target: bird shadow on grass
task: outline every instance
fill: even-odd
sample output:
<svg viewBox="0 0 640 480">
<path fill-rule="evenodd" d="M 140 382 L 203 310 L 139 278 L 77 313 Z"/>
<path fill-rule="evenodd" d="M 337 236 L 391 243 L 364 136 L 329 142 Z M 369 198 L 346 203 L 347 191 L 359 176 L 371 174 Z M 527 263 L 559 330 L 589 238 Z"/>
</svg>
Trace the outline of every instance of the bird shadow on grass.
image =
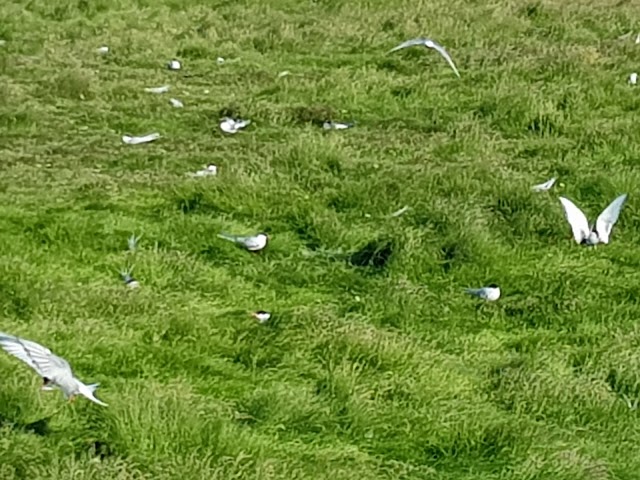
<svg viewBox="0 0 640 480">
<path fill-rule="evenodd" d="M 0 414 L 0 428 L 8 427 L 10 429 L 17 432 L 33 433 L 39 436 L 45 436 L 51 433 L 51 429 L 49 423 L 53 416 L 52 415 L 30 422 L 24 422 L 10 419 L 9 417 L 1 413 Z"/>
</svg>

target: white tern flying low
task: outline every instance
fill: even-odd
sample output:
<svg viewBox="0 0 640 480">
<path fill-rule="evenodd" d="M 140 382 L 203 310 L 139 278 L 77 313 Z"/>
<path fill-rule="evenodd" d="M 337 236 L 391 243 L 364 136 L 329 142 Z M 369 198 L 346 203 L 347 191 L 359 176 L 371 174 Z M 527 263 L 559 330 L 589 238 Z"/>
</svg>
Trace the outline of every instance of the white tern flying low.
<svg viewBox="0 0 640 480">
<path fill-rule="evenodd" d="M 446 60 L 453 70 L 456 76 L 460 77 L 459 72 L 454 63 L 452 59 L 444 47 L 434 40 L 427 38 L 416 38 L 404 42 L 387 52 L 387 54 L 392 53 L 401 49 L 407 48 L 413 46 L 421 45 L 435 50 Z"/>
<path fill-rule="evenodd" d="M 265 248 L 268 242 L 269 238 L 266 233 L 259 233 L 254 236 L 238 236 L 226 233 L 219 233 L 218 237 L 231 241 L 251 252 L 256 252 L 260 251 Z"/>
<path fill-rule="evenodd" d="M 59 388 L 70 402 L 78 395 L 82 395 L 93 402 L 105 407 L 109 406 L 95 397 L 94 393 L 99 384 L 86 385 L 75 377 L 69 364 L 66 360 L 53 354 L 49 349 L 34 342 L 0 332 L 0 346 L 8 353 L 23 361 L 39 374 L 43 380 L 42 390 L 48 391 Z"/>
<path fill-rule="evenodd" d="M 601 214 L 597 218 L 595 225 L 590 228 L 586 215 L 571 201 L 563 197 L 558 197 L 563 206 L 566 218 L 571 227 L 574 238 L 578 244 L 595 245 L 599 243 L 608 244 L 612 229 L 617 221 L 623 205 L 627 197 L 626 193 L 619 196 L 609 204 Z"/>
<path fill-rule="evenodd" d="M 499 286 L 494 283 L 488 286 L 476 289 L 465 289 L 465 292 L 471 295 L 473 295 L 488 301 L 495 301 L 499 299 L 501 294 Z"/>
</svg>

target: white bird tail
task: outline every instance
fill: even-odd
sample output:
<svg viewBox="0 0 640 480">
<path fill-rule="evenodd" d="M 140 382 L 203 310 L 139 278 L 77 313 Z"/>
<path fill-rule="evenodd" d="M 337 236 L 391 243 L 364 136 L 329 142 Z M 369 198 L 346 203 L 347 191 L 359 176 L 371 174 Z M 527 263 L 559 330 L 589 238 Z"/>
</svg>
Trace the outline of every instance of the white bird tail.
<svg viewBox="0 0 640 480">
<path fill-rule="evenodd" d="M 99 383 L 87 385 L 79 383 L 79 393 L 85 397 L 93 402 L 105 407 L 109 406 L 95 397 L 94 393 L 97 389 L 99 387 Z"/>
</svg>

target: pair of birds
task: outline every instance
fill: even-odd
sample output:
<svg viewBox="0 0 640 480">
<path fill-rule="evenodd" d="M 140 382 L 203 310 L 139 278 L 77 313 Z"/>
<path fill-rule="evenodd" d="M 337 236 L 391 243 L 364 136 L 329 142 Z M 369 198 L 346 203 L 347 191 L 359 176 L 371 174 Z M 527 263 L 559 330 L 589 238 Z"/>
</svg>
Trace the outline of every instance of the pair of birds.
<svg viewBox="0 0 640 480">
<path fill-rule="evenodd" d="M 573 236 L 576 243 L 584 245 L 594 246 L 600 243 L 608 244 L 612 230 L 618 219 L 623 206 L 628 196 L 626 193 L 615 198 L 601 213 L 597 218 L 595 224 L 590 226 L 587 218 L 583 211 L 578 208 L 572 201 L 564 197 L 558 197 L 563 207 L 566 218 L 571 227 Z M 466 289 L 465 291 L 470 294 L 488 301 L 495 301 L 499 299 L 501 292 L 497 284 L 492 284 L 478 289 Z"/>
</svg>

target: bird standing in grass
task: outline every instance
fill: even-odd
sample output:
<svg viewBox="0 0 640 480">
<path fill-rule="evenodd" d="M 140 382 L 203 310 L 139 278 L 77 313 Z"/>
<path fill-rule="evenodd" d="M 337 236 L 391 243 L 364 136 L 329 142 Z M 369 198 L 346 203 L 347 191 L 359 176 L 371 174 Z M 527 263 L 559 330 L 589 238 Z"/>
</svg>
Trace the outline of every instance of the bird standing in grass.
<svg viewBox="0 0 640 480">
<path fill-rule="evenodd" d="M 271 317 L 271 313 L 266 311 L 260 310 L 258 311 L 250 313 L 252 314 L 250 315 L 257 319 L 258 323 L 263 324 L 267 322 Z"/>
<path fill-rule="evenodd" d="M 466 289 L 465 292 L 471 295 L 476 296 L 482 299 L 489 301 L 495 301 L 499 299 L 501 294 L 500 288 L 497 284 L 493 283 L 488 286 L 476 289 Z"/>
<path fill-rule="evenodd" d="M 48 391 L 59 388 L 70 402 L 74 400 L 77 395 L 81 395 L 102 406 L 109 406 L 93 396 L 99 384 L 86 385 L 75 377 L 69 364 L 66 360 L 53 354 L 49 349 L 34 342 L 0 332 L 0 345 L 5 351 L 21 360 L 37 372 L 43 379 L 42 390 Z"/>
<path fill-rule="evenodd" d="M 257 234 L 253 236 L 239 236 L 226 233 L 223 232 L 217 235 L 220 238 L 233 242 L 249 251 L 253 252 L 257 252 L 263 250 L 267 246 L 269 239 L 268 235 L 262 232 Z"/>
</svg>

